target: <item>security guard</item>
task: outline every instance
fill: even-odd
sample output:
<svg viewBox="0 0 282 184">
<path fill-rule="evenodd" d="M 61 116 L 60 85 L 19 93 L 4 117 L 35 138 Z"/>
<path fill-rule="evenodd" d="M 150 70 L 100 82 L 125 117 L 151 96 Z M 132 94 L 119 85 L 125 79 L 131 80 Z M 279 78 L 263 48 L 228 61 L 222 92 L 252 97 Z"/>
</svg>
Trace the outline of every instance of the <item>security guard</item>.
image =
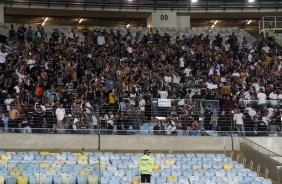
<svg viewBox="0 0 282 184">
<path fill-rule="evenodd" d="M 144 154 L 139 160 L 138 164 L 139 168 L 139 172 L 141 176 L 141 183 L 150 183 L 151 181 L 152 170 L 154 162 L 152 158 L 149 156 L 150 152 L 149 150 L 145 150 L 144 153 Z"/>
</svg>

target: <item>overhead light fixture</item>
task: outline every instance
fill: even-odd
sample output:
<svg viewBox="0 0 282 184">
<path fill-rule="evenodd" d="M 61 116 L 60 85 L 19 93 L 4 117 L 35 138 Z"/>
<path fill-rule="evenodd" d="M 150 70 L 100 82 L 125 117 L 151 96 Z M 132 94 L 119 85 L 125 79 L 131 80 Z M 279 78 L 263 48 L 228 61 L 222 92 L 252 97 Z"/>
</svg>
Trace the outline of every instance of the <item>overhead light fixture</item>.
<svg viewBox="0 0 282 184">
<path fill-rule="evenodd" d="M 199 1 L 197 0 L 191 0 L 192 3 L 197 3 Z"/>
<path fill-rule="evenodd" d="M 253 20 L 250 20 L 246 23 L 249 25 L 252 21 Z"/>
<path fill-rule="evenodd" d="M 130 27 L 130 24 L 128 24 L 127 23 L 126 28 Z"/>
<path fill-rule="evenodd" d="M 249 3 L 251 3 L 255 2 L 255 0 L 248 0 Z"/>
<path fill-rule="evenodd" d="M 218 21 L 216 20 L 214 23 L 214 25 L 216 25 Z"/>
<path fill-rule="evenodd" d="M 81 18 L 78 23 L 80 24 L 83 20 L 82 18 Z"/>
<path fill-rule="evenodd" d="M 41 25 L 44 26 L 48 19 L 48 17 L 46 17 Z"/>
<path fill-rule="evenodd" d="M 214 27 L 214 23 L 211 27 L 212 29 Z"/>
</svg>

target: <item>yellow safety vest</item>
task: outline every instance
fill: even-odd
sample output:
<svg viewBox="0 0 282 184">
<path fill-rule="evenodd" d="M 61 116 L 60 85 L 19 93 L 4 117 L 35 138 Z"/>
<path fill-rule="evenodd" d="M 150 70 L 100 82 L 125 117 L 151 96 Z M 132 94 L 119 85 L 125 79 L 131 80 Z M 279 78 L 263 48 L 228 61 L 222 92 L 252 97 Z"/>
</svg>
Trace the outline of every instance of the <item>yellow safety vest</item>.
<svg viewBox="0 0 282 184">
<path fill-rule="evenodd" d="M 139 168 L 139 171 L 140 175 L 145 174 L 150 174 L 151 176 L 152 172 L 154 163 L 152 158 L 150 156 L 146 155 L 142 156 L 139 160 L 138 164 Z"/>
</svg>

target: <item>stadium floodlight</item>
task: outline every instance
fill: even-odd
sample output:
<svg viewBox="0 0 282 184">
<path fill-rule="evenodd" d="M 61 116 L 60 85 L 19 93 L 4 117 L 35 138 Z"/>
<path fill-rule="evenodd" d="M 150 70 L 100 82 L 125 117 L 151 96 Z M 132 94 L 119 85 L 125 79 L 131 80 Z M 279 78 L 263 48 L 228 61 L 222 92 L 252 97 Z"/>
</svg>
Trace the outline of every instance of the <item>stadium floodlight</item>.
<svg viewBox="0 0 282 184">
<path fill-rule="evenodd" d="M 255 0 L 248 0 L 249 3 L 251 3 L 255 2 Z"/>
<path fill-rule="evenodd" d="M 197 3 L 199 1 L 197 0 L 191 0 L 192 3 Z"/>
<path fill-rule="evenodd" d="M 253 20 L 250 20 L 246 23 L 249 25 L 252 21 Z"/>
<path fill-rule="evenodd" d="M 78 23 L 80 24 L 83 20 L 82 18 L 81 18 Z"/>
<path fill-rule="evenodd" d="M 43 27 L 45 24 L 48 19 L 48 17 L 46 17 L 43 22 L 42 25 Z"/>
</svg>

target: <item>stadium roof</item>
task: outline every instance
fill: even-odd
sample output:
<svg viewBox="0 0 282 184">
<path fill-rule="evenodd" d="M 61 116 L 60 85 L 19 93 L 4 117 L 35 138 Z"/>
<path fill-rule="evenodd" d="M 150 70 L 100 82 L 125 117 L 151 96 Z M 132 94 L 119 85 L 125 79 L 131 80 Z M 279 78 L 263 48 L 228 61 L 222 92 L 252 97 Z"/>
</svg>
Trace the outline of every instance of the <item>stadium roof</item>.
<svg viewBox="0 0 282 184">
<path fill-rule="evenodd" d="M 0 3 L 4 4 L 7 6 L 13 6 L 14 4 L 31 5 L 39 5 L 54 6 L 77 7 L 87 8 L 91 7 L 108 8 L 115 8 L 128 9 L 132 8 L 141 9 L 150 9 L 154 10 L 159 9 L 181 10 L 188 9 L 186 10 L 220 9 L 224 10 L 231 9 L 266 9 L 268 8 L 273 9 L 278 9 L 282 7 L 282 2 L 278 0 L 256 0 L 252 3 L 249 3 L 248 0 L 200 0 L 196 3 L 192 3 L 191 0 L 0 0 Z"/>
</svg>

